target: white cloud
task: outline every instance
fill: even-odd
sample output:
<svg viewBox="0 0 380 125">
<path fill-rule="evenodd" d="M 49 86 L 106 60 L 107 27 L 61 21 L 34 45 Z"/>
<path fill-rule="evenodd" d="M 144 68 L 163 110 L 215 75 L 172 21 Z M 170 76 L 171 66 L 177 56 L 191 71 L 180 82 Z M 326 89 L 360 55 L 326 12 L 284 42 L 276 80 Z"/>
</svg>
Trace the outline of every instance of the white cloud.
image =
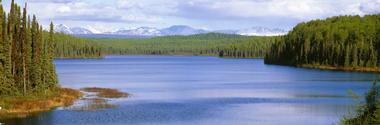
<svg viewBox="0 0 380 125">
<path fill-rule="evenodd" d="M 64 6 L 61 6 L 57 8 L 57 12 L 62 13 L 67 13 L 71 11 L 71 8 L 68 6 L 62 5 Z"/>
<path fill-rule="evenodd" d="M 68 3 L 77 1 L 79 0 L 29 0 L 29 2 L 34 2 L 47 3 L 47 2 L 52 3 Z"/>
<path fill-rule="evenodd" d="M 117 0 L 117 6 L 119 10 L 121 10 L 132 13 L 147 14 L 153 15 L 157 14 L 162 15 L 166 15 L 175 13 L 178 6 L 178 2 L 181 2 L 177 0 Z"/>
<path fill-rule="evenodd" d="M 106 0 L 108 1 L 100 0 L 29 0 L 29 11 L 36 15 L 44 22 L 48 22 L 52 19 L 57 22 L 64 23 L 68 23 L 85 26 L 90 25 L 94 27 L 99 24 L 116 27 L 144 25 L 152 25 L 164 27 L 170 25 L 181 24 L 202 26 L 210 26 L 204 28 L 223 27 L 248 27 L 262 25 L 274 27 L 279 27 L 289 25 L 294 25 L 298 22 L 319 18 L 323 18 L 331 16 L 344 15 L 358 15 L 380 13 L 380 0 Z"/>
<path fill-rule="evenodd" d="M 363 0 L 365 1 L 360 4 L 360 9 L 363 13 L 372 14 L 376 13 L 380 13 L 380 0 Z"/>
<path fill-rule="evenodd" d="M 289 17 L 302 20 L 308 19 L 319 18 L 327 16 L 346 14 L 344 12 L 348 10 L 346 7 L 356 2 L 354 1 L 338 0 L 334 1 L 320 0 L 211 0 L 191 0 L 190 2 L 184 3 L 181 6 L 182 12 L 188 15 L 192 15 L 191 10 L 200 11 L 204 11 L 206 15 L 198 17 L 204 18 L 205 17 L 210 17 L 243 18 L 273 17 Z"/>
</svg>

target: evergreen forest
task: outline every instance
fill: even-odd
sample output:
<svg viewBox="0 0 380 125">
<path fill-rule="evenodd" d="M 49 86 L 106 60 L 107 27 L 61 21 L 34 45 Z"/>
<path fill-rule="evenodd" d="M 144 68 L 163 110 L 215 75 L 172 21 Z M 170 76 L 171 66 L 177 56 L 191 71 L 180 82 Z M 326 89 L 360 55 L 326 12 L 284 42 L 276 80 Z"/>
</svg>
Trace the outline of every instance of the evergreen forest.
<svg viewBox="0 0 380 125">
<path fill-rule="evenodd" d="M 55 40 L 54 39 L 53 25 L 51 22 L 49 33 L 44 33 L 42 26 L 38 22 L 36 16 L 31 17 L 27 15 L 26 5 L 23 9 L 12 1 L 9 13 L 4 12 L 2 4 L 0 7 L 0 79 L 0 96 L 21 96 L 41 94 L 46 94 L 54 91 L 58 86 L 58 82 L 54 64 L 53 64 Z"/>
<path fill-rule="evenodd" d="M 362 17 L 358 16 L 341 16 L 329 18 L 322 20 L 316 20 L 305 23 L 300 23 L 287 35 L 278 38 L 265 57 L 265 63 L 270 64 L 276 64 L 298 66 L 307 65 L 341 67 L 376 67 L 380 66 L 380 15 L 367 15 Z"/>
<path fill-rule="evenodd" d="M 101 46 L 104 53 L 114 55 L 187 55 L 210 56 L 230 57 L 241 58 L 263 58 L 270 47 L 275 40 L 275 37 L 268 37 L 246 36 L 226 34 L 214 33 L 209 33 L 207 34 L 201 34 L 186 36 L 168 36 L 158 37 L 146 39 L 89 39 L 89 41 Z"/>
</svg>

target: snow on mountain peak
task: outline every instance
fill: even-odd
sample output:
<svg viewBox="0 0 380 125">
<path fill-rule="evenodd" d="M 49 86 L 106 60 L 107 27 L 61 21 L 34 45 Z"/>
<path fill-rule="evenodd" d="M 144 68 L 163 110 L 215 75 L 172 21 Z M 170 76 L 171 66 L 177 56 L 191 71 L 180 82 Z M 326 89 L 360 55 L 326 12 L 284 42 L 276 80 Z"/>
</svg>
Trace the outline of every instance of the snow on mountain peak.
<svg viewBox="0 0 380 125">
<path fill-rule="evenodd" d="M 63 24 L 60 24 L 55 26 L 54 27 L 55 32 L 58 32 L 68 34 L 92 34 L 94 33 L 86 28 L 76 27 L 71 28 Z"/>
<path fill-rule="evenodd" d="M 148 27 L 141 27 L 137 28 L 131 29 L 122 28 L 114 32 L 111 32 L 107 34 L 112 34 L 127 35 L 140 36 L 138 35 L 145 36 L 158 36 L 160 35 L 160 31 L 156 28 Z"/>
<path fill-rule="evenodd" d="M 237 32 L 237 34 L 251 36 L 274 36 L 285 35 L 287 32 L 284 30 L 276 28 L 272 29 L 264 27 L 251 27 L 253 28 L 245 29 L 241 30 Z"/>
<path fill-rule="evenodd" d="M 73 34 L 73 33 L 69 27 L 63 24 L 59 24 L 59 25 L 54 26 L 55 32 L 59 32 L 67 34 Z"/>
<path fill-rule="evenodd" d="M 87 25 L 86 28 L 88 30 L 95 34 L 99 34 L 103 32 L 101 31 L 100 31 L 91 26 Z"/>
<path fill-rule="evenodd" d="M 231 34 L 236 34 L 250 36 L 275 36 L 284 35 L 288 32 L 287 31 L 277 28 L 272 28 L 274 29 L 263 27 L 255 27 L 239 30 L 224 30 L 212 31 L 201 29 L 192 28 L 192 27 L 184 25 L 174 25 L 170 27 L 166 28 L 160 29 L 153 27 L 145 27 L 125 28 L 121 28 L 117 30 L 115 30 L 111 32 L 102 32 L 90 26 L 88 26 L 85 28 L 79 27 L 75 27 L 71 28 L 63 24 L 60 24 L 55 26 L 55 31 L 57 32 L 61 32 L 67 34 L 75 34 L 73 35 L 82 34 L 105 34 L 116 35 L 139 36 L 146 36 L 150 37 L 159 36 L 182 35 L 190 35 L 207 33 L 212 32 Z"/>
</svg>

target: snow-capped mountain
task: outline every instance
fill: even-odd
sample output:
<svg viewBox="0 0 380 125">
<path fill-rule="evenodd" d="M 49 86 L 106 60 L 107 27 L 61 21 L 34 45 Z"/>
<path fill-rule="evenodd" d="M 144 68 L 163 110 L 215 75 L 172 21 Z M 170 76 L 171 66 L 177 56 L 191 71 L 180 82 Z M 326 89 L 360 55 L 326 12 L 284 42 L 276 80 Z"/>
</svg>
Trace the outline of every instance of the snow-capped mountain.
<svg viewBox="0 0 380 125">
<path fill-rule="evenodd" d="M 65 25 L 61 24 L 59 25 L 54 26 L 54 31 L 57 32 L 68 34 L 73 34 L 73 33 L 69 27 Z"/>
<path fill-rule="evenodd" d="M 200 29 L 193 28 L 189 26 L 181 25 L 176 25 L 166 28 L 160 29 L 152 27 L 145 27 L 131 28 L 127 29 L 123 28 L 116 30 L 112 32 L 100 32 L 94 29 L 95 28 L 87 27 L 88 28 L 77 27 L 71 28 L 62 24 L 55 26 L 55 30 L 56 32 L 60 32 L 68 34 L 81 35 L 85 34 L 86 35 L 93 35 L 100 34 L 104 36 L 105 35 L 118 35 L 122 36 L 149 37 L 161 36 L 180 35 L 190 35 L 208 33 L 212 32 L 230 34 L 236 34 L 250 36 L 274 36 L 283 35 L 287 33 L 287 31 L 278 28 L 272 29 L 264 27 L 254 27 L 246 29 L 238 30 L 222 30 L 212 31 Z"/>
<path fill-rule="evenodd" d="M 160 31 L 163 36 L 174 35 L 191 35 L 198 34 L 206 33 L 210 32 L 202 29 L 195 29 L 191 27 L 183 25 L 176 25 L 174 26 L 173 26 L 166 28 L 160 30 Z"/>
<path fill-rule="evenodd" d="M 85 28 L 75 27 L 73 28 L 71 28 L 71 30 L 73 33 L 74 34 L 93 34 L 93 32 Z"/>
<path fill-rule="evenodd" d="M 235 34 L 250 36 L 275 36 L 284 35 L 288 33 L 285 30 L 279 29 L 278 28 L 272 29 L 264 27 L 254 27 L 247 29 L 240 30 Z"/>
<path fill-rule="evenodd" d="M 56 25 L 54 28 L 55 32 L 59 32 L 67 34 L 93 34 L 93 32 L 86 28 L 79 27 L 75 27 L 71 28 L 65 25 L 61 24 L 60 25 Z"/>
<path fill-rule="evenodd" d="M 122 28 L 113 32 L 107 32 L 103 34 L 107 34 L 118 35 L 139 36 L 161 36 L 180 35 L 189 35 L 206 33 L 209 32 L 201 29 L 196 29 L 188 26 L 180 25 L 176 25 L 166 28 L 160 29 L 152 27 L 141 27 L 137 28 L 127 29 Z"/>
<path fill-rule="evenodd" d="M 160 36 L 161 34 L 160 30 L 156 28 L 148 27 L 139 27 L 141 28 L 129 29 L 120 29 L 114 32 L 105 33 L 108 34 L 115 34 L 122 35 L 139 36 Z"/>
</svg>

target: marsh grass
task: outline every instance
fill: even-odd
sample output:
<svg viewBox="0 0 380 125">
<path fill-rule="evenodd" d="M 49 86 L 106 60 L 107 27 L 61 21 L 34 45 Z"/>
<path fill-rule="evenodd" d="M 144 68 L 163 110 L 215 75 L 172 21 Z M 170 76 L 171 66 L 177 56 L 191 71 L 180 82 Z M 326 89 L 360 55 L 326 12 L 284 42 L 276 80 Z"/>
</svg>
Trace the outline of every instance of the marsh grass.
<svg viewBox="0 0 380 125">
<path fill-rule="evenodd" d="M 298 67 L 314 69 L 328 70 L 339 71 L 357 72 L 372 72 L 379 73 L 380 71 L 380 67 L 344 67 L 340 66 L 340 67 L 333 66 L 319 65 L 306 64 L 304 65 L 299 65 Z"/>
<path fill-rule="evenodd" d="M 89 111 L 105 109 L 115 108 L 119 107 L 117 105 L 109 103 L 109 99 L 115 99 L 119 98 L 128 97 L 130 94 L 122 92 L 118 91 L 120 90 L 106 88 L 88 87 L 90 88 L 85 88 L 79 89 L 82 91 L 86 93 L 87 95 L 85 96 L 77 102 L 81 102 L 78 105 L 67 108 L 70 110 L 77 111 Z"/>
<path fill-rule="evenodd" d="M 119 91 L 115 89 L 90 87 L 92 88 L 86 88 L 80 89 L 81 91 L 65 88 L 58 88 L 48 94 L 42 94 L 32 95 L 24 97 L 23 96 L 15 97 L 0 97 L 0 107 L 3 107 L 0 111 L 0 119 L 15 118 L 21 118 L 31 116 L 39 113 L 48 111 L 58 107 L 65 107 L 68 109 L 76 111 L 84 111 L 106 109 L 113 108 L 117 108 L 117 105 L 109 103 L 109 99 L 115 99 L 119 98 L 128 97 L 130 94 Z M 82 103 L 81 105 L 71 106 L 77 101 Z M 88 97 L 82 95 L 85 94 L 89 94 Z M 94 96 L 90 96 L 93 92 Z"/>
<path fill-rule="evenodd" d="M 48 111 L 57 107 L 66 106 L 72 105 L 75 101 L 76 100 L 82 96 L 81 92 L 76 90 L 65 88 L 58 88 L 55 93 L 50 94 L 46 95 L 39 95 L 41 96 L 36 95 L 23 97 L 0 97 L 0 107 L 3 107 L 0 111 L 0 119 L 2 118 L 15 117 L 26 117 L 36 113 L 47 111 Z"/>
<path fill-rule="evenodd" d="M 128 93 L 120 92 L 120 91 L 115 89 L 103 88 L 92 87 L 90 88 L 82 88 L 81 90 L 85 92 L 89 92 L 96 93 L 96 96 L 103 98 L 117 98 L 128 97 L 129 95 Z"/>
</svg>

